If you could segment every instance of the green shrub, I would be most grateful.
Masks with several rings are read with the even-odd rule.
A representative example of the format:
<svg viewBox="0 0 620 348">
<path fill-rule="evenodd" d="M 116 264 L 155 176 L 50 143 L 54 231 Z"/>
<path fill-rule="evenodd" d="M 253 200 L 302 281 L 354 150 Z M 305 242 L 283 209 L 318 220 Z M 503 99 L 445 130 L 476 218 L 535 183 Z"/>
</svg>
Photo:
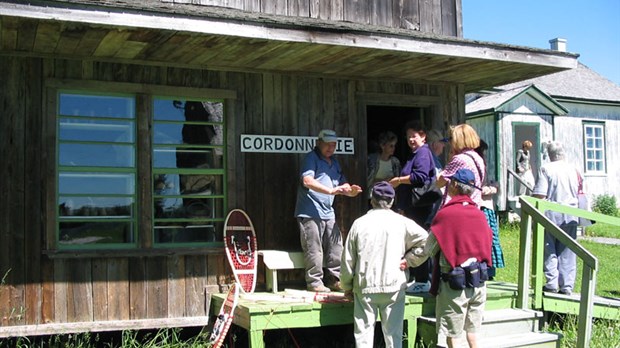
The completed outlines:
<svg viewBox="0 0 620 348">
<path fill-rule="evenodd" d="M 606 194 L 602 194 L 604 195 L 599 195 L 595 196 L 594 202 L 591 209 L 595 212 L 611 216 L 618 216 L 618 209 L 615 195 Z"/>
</svg>

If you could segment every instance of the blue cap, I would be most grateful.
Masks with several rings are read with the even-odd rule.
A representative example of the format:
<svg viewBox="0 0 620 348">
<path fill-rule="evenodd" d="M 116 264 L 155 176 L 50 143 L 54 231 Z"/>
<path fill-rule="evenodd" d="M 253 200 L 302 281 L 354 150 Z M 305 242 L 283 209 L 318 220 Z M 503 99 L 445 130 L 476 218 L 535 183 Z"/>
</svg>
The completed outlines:
<svg viewBox="0 0 620 348">
<path fill-rule="evenodd" d="M 461 168 L 456 171 L 455 174 L 450 177 L 450 179 L 472 187 L 480 190 L 482 189 L 476 186 L 475 185 L 475 177 L 474 173 L 470 170 L 466 168 Z"/>
<path fill-rule="evenodd" d="M 391 201 L 395 196 L 395 191 L 391 184 L 385 181 L 380 181 L 373 186 L 372 191 L 372 197 L 379 200 Z"/>
</svg>

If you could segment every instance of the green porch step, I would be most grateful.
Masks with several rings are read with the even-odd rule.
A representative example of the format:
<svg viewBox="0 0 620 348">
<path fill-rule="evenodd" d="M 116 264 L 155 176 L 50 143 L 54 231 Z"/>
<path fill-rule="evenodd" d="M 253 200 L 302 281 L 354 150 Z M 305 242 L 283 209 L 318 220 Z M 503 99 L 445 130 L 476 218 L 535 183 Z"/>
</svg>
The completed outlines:
<svg viewBox="0 0 620 348">
<path fill-rule="evenodd" d="M 508 309 L 497 309 L 485 311 L 482 328 L 477 334 L 479 346 L 487 347 L 558 347 L 562 335 L 556 334 L 539 332 L 540 323 L 543 318 L 544 314 L 538 311 L 506 308 Z M 435 332 L 436 321 L 434 317 L 423 316 L 418 319 L 418 334 L 420 338 L 427 347 L 447 347 L 446 338 L 442 335 L 437 336 Z M 468 347 L 464 335 L 460 340 L 461 346 Z"/>
</svg>

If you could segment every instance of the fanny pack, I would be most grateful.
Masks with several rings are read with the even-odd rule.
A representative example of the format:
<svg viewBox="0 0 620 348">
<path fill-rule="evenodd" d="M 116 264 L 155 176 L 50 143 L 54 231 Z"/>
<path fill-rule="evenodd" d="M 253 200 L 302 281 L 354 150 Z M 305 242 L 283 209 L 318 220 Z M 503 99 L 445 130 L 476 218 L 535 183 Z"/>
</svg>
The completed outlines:
<svg viewBox="0 0 620 348">
<path fill-rule="evenodd" d="M 474 262 L 465 267 L 458 266 L 452 269 L 450 272 L 441 274 L 441 279 L 449 284 L 450 288 L 456 290 L 462 290 L 466 288 L 475 288 L 482 287 L 488 279 L 488 271 L 486 262 Z"/>
</svg>

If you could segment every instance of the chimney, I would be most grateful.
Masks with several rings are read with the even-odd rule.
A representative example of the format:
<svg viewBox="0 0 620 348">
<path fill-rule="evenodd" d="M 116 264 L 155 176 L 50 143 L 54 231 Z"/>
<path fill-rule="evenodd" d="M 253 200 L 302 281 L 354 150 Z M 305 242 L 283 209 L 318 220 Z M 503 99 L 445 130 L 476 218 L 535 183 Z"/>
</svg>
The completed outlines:
<svg viewBox="0 0 620 348">
<path fill-rule="evenodd" d="M 549 40 L 551 50 L 555 50 L 561 52 L 566 52 L 566 46 L 567 40 L 562 38 L 556 38 Z"/>
</svg>

